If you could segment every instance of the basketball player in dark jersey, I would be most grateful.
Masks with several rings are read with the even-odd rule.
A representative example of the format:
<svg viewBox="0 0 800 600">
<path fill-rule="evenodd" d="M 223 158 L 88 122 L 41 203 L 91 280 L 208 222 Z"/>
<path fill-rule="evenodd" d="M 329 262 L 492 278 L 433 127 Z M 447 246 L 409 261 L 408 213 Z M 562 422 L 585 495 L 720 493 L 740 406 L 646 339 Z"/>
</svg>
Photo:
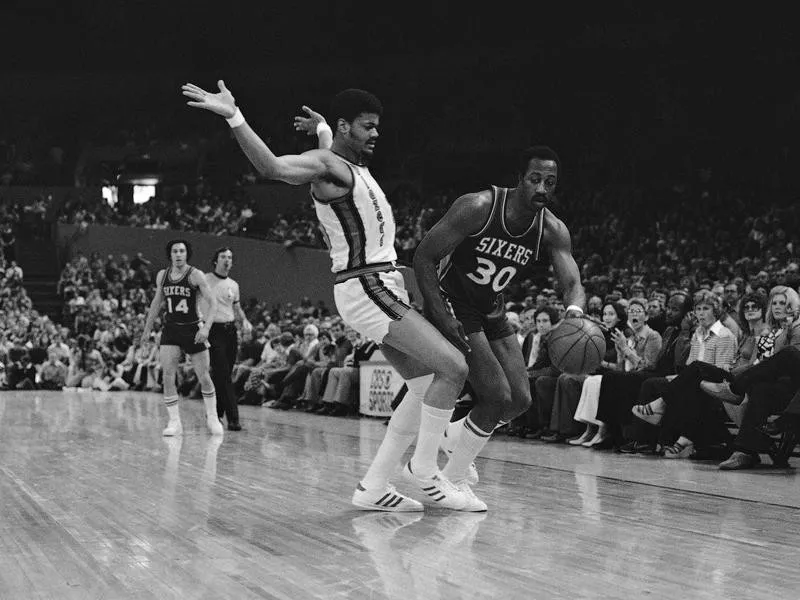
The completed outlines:
<svg viewBox="0 0 800 600">
<path fill-rule="evenodd" d="M 176 374 L 183 352 L 189 355 L 200 384 L 205 407 L 207 425 L 212 435 L 223 435 L 223 429 L 217 414 L 215 389 L 210 374 L 210 361 L 208 337 L 217 304 L 216 298 L 209 286 L 203 272 L 187 264 L 192 252 L 190 242 L 183 240 L 171 240 L 166 247 L 166 254 L 171 263 L 168 268 L 160 270 L 156 279 L 157 288 L 148 313 L 142 335 L 143 342 L 148 338 L 154 322 L 162 307 L 166 305 L 166 310 L 160 343 L 160 358 L 163 376 L 164 401 L 169 417 L 169 422 L 163 432 L 163 436 L 176 436 L 182 433 L 176 384 Z M 202 294 L 209 308 L 205 323 L 201 321 L 197 308 L 198 293 Z"/>
<path fill-rule="evenodd" d="M 476 481 L 472 462 L 497 426 L 525 412 L 531 403 L 529 384 L 520 345 L 505 315 L 503 291 L 512 281 L 525 277 L 551 264 L 568 305 L 567 316 L 583 316 L 585 297 L 578 268 L 572 255 L 570 235 L 565 225 L 547 208 L 553 199 L 558 177 L 559 159 L 550 148 L 538 146 L 529 149 L 520 156 L 517 187 L 510 189 L 494 187 L 490 190 L 467 194 L 457 199 L 441 220 L 429 231 L 416 250 L 414 268 L 423 298 L 426 316 L 449 341 L 465 352 L 469 368 L 469 381 L 476 393 L 476 405 L 457 428 L 449 427 L 451 442 L 457 437 L 443 474 L 455 483 Z"/>
</svg>

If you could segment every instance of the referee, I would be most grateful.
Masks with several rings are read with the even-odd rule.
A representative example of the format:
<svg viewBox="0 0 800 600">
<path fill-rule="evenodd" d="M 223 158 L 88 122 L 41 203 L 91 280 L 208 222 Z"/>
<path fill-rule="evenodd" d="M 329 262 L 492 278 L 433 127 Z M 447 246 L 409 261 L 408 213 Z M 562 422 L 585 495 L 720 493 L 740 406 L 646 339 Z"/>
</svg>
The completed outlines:
<svg viewBox="0 0 800 600">
<path fill-rule="evenodd" d="M 217 308 L 209 334 L 211 375 L 217 394 L 217 412 L 220 419 L 226 417 L 228 430 L 238 431 L 242 429 L 239 419 L 238 405 L 231 378 L 238 351 L 238 344 L 236 322 L 240 323 L 243 337 L 248 338 L 252 332 L 252 326 L 246 317 L 240 305 L 239 284 L 228 276 L 233 264 L 233 251 L 227 247 L 216 249 L 212 262 L 214 270 L 206 274 L 206 279 L 217 300 Z"/>
</svg>

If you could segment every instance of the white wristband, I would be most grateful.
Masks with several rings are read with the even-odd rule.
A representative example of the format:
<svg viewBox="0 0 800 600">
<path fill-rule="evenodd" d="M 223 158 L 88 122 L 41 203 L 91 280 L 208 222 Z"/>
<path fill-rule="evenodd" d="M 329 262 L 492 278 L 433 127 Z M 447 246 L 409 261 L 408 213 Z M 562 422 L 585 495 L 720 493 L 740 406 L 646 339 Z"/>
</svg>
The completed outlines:
<svg viewBox="0 0 800 600">
<path fill-rule="evenodd" d="M 567 307 L 566 312 L 573 311 L 579 312 L 582 316 L 584 312 L 582 308 L 576 305 L 571 305 Z"/>
<path fill-rule="evenodd" d="M 326 131 L 330 133 L 333 137 L 333 133 L 331 128 L 326 122 L 322 121 L 317 125 L 316 130 L 316 134 L 319 138 L 321 132 Z"/>
<path fill-rule="evenodd" d="M 245 120 L 238 106 L 234 115 L 230 118 L 225 118 L 231 128 L 240 127 L 245 121 Z"/>
</svg>

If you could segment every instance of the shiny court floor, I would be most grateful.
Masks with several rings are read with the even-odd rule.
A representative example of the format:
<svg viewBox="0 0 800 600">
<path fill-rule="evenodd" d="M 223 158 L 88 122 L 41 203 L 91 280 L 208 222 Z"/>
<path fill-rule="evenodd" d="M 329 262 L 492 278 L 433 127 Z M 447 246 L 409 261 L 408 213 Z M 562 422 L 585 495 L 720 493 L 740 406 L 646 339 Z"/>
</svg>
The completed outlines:
<svg viewBox="0 0 800 600">
<path fill-rule="evenodd" d="M 487 514 L 464 514 L 432 509 L 422 514 L 365 513 L 351 508 L 348 498 L 385 432 L 381 420 L 325 417 L 242 406 L 244 431 L 213 438 L 204 432 L 201 401 L 183 400 L 184 437 L 161 438 L 166 413 L 157 394 L 0 392 L 0 598 L 38 599 L 141 598 L 383 599 L 518 598 L 716 598 L 800 598 L 800 485 L 793 469 L 761 469 L 751 472 L 721 473 L 711 464 L 622 455 L 502 438 L 492 440 L 478 462 L 482 480 L 475 490 L 491 506 Z"/>
</svg>

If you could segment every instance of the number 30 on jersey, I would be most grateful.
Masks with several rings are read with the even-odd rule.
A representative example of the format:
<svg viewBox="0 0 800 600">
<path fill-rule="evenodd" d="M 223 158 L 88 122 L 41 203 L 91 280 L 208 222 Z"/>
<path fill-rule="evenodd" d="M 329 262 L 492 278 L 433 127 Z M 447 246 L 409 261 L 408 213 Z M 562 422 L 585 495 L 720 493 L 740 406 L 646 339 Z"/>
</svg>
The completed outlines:
<svg viewBox="0 0 800 600">
<path fill-rule="evenodd" d="M 168 297 L 166 298 L 168 311 L 170 313 L 180 312 L 183 313 L 188 313 L 189 309 L 187 301 L 185 298 L 181 300 L 173 307 L 172 298 Z"/>
<path fill-rule="evenodd" d="M 491 285 L 493 291 L 498 293 L 504 289 L 513 278 L 517 271 L 515 267 L 508 265 L 498 270 L 496 265 L 490 260 L 483 257 L 477 257 L 478 266 L 475 272 L 467 274 L 467 277 L 478 285 Z"/>
</svg>

